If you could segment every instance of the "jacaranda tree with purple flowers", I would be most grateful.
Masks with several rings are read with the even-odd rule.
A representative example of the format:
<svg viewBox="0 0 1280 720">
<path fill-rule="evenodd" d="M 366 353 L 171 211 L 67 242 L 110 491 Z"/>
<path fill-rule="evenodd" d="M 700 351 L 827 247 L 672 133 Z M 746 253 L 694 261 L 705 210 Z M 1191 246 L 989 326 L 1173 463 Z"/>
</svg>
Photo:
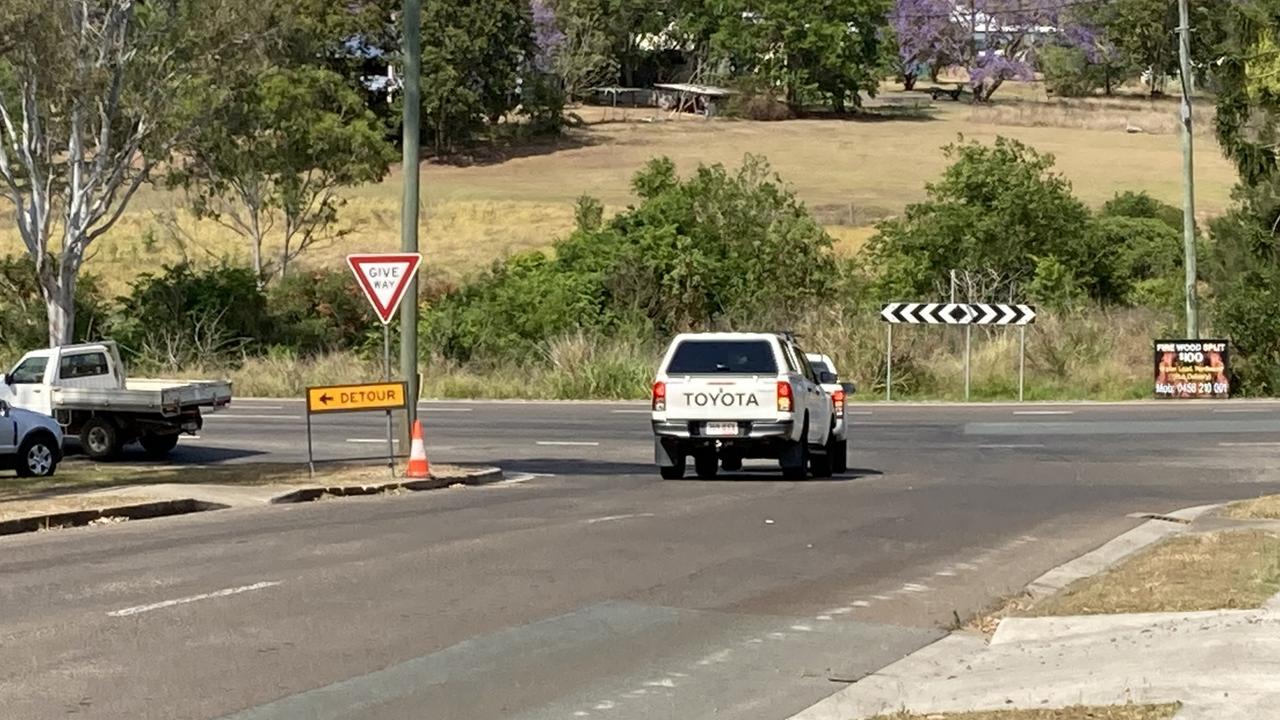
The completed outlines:
<svg viewBox="0 0 1280 720">
<path fill-rule="evenodd" d="M 913 89 L 918 78 L 925 74 L 935 81 L 940 70 L 958 62 L 968 38 L 961 24 L 955 16 L 956 8 L 954 0 L 897 0 L 889 16 L 889 24 L 896 38 L 900 66 L 897 73 L 907 91 Z"/>
</svg>

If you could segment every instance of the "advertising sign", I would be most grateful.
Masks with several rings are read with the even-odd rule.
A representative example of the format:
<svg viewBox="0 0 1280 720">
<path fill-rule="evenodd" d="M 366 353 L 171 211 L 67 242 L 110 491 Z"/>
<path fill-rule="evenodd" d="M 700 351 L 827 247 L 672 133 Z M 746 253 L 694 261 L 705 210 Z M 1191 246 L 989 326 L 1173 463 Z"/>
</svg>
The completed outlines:
<svg viewBox="0 0 1280 720">
<path fill-rule="evenodd" d="M 1229 365 L 1229 343 L 1225 340 L 1157 340 L 1154 349 L 1155 381 L 1155 397 L 1163 399 L 1225 399 L 1230 396 Z"/>
</svg>

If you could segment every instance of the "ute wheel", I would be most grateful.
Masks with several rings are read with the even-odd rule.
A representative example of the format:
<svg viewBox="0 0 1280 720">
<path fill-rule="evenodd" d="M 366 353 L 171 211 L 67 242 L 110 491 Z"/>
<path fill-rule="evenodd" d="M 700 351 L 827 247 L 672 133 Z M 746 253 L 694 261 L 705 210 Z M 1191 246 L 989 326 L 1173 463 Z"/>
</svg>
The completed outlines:
<svg viewBox="0 0 1280 720">
<path fill-rule="evenodd" d="M 158 459 L 162 459 L 177 446 L 179 438 L 179 434 L 158 434 L 146 433 L 138 440 L 148 456 Z"/>
<path fill-rule="evenodd" d="M 806 418 L 800 440 L 791 444 L 784 456 L 782 467 L 783 479 L 796 481 L 806 479 L 809 462 L 809 449 L 807 441 L 808 433 L 808 423 Z M 789 459 L 792 464 L 788 464 Z"/>
<path fill-rule="evenodd" d="M 834 443 L 834 454 L 832 457 L 832 471 L 837 474 L 842 474 L 848 472 L 847 443 L 847 438 Z"/>
<path fill-rule="evenodd" d="M 695 455 L 695 470 L 698 477 L 702 479 L 712 479 L 716 477 L 718 470 L 719 460 L 714 452 L 703 452 Z"/>
<path fill-rule="evenodd" d="M 92 417 L 81 428 L 80 439 L 84 451 L 91 459 L 98 460 L 112 459 L 118 455 L 121 449 L 121 445 L 117 428 L 109 422 L 99 417 Z"/>
<path fill-rule="evenodd" d="M 686 470 L 686 459 L 682 456 L 676 460 L 674 465 L 670 466 L 661 466 L 660 471 L 661 477 L 666 480 L 679 480 L 684 478 Z"/>
<path fill-rule="evenodd" d="M 58 461 L 58 452 L 52 441 L 45 436 L 40 435 L 26 439 L 19 448 L 16 464 L 17 476 L 26 478 L 35 477 L 48 477 L 54 474 Z"/>
<path fill-rule="evenodd" d="M 722 469 L 727 472 L 738 472 L 742 470 L 743 464 L 743 458 L 739 455 L 733 454 L 729 454 L 722 457 L 721 462 Z"/>
<path fill-rule="evenodd" d="M 829 478 L 832 474 L 832 469 L 835 443 L 834 438 L 829 437 L 825 445 L 821 454 L 816 454 L 810 453 L 810 468 L 815 478 Z"/>
</svg>

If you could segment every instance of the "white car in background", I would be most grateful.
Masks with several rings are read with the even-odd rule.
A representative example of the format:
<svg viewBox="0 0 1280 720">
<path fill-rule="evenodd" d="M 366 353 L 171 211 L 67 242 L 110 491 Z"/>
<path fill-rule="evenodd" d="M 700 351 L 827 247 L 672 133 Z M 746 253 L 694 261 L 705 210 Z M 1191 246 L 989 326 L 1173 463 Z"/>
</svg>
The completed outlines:
<svg viewBox="0 0 1280 720">
<path fill-rule="evenodd" d="M 51 477 L 62 458 L 63 432 L 53 417 L 11 406 L 6 401 L 0 401 L 0 467 L 15 470 L 19 477 Z"/>
<path fill-rule="evenodd" d="M 836 413 L 831 396 L 823 389 L 805 354 L 789 335 L 774 333 L 691 333 L 677 336 L 671 343 L 658 370 L 653 387 L 652 412 L 656 460 L 665 479 L 679 479 L 685 475 L 687 459 L 692 456 L 698 478 L 714 478 L 720 466 L 730 473 L 740 470 L 744 458 L 777 459 L 786 479 L 804 479 L 810 470 L 816 477 L 830 477 L 835 456 L 844 446 L 835 444 Z"/>
<path fill-rule="evenodd" d="M 834 432 L 836 446 L 832 463 L 832 472 L 841 473 L 847 471 L 847 440 L 846 407 L 849 397 L 857 391 L 855 385 L 850 382 L 841 382 L 838 372 L 833 361 L 828 355 L 817 353 L 809 353 L 806 357 L 818 376 L 823 388 L 832 398 L 836 414 L 836 426 Z"/>
</svg>

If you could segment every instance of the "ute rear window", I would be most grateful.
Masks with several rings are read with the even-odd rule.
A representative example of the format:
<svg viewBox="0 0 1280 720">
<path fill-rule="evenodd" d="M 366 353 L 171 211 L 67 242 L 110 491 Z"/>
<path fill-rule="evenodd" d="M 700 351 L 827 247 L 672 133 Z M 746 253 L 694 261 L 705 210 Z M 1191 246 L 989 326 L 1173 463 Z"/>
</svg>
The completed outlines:
<svg viewBox="0 0 1280 720">
<path fill-rule="evenodd" d="M 685 340 L 677 347 L 666 370 L 669 375 L 702 374 L 724 373 L 729 374 L 772 375 L 777 373 L 777 366 L 772 346 L 769 342 L 762 340 Z"/>
</svg>

